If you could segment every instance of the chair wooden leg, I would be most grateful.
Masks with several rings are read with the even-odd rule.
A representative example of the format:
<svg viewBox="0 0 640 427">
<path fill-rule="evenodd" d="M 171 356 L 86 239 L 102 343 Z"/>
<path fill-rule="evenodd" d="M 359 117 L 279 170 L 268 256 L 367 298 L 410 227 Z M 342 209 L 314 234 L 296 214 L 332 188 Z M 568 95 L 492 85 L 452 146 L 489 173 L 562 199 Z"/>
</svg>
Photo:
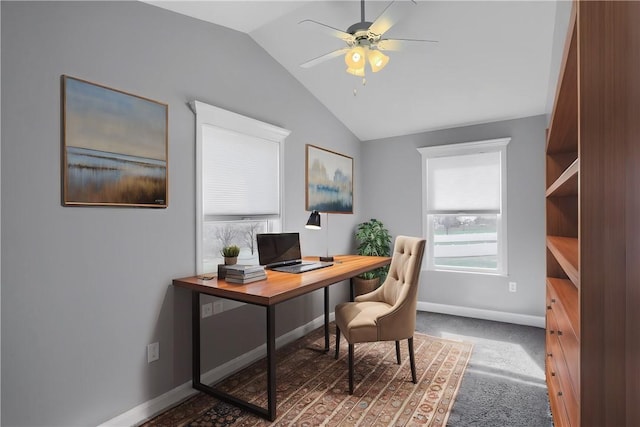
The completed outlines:
<svg viewBox="0 0 640 427">
<path fill-rule="evenodd" d="M 353 367 L 354 345 L 350 343 L 348 345 L 348 353 L 349 375 L 349 394 L 352 395 L 353 393 Z"/>
<path fill-rule="evenodd" d="M 400 346 L 400 342 L 399 341 L 395 341 L 396 351 L 397 364 L 401 364 Z"/>
<path fill-rule="evenodd" d="M 408 339 L 408 345 L 410 361 L 411 370 L 413 383 L 415 384 L 417 383 L 417 379 L 415 363 L 415 358 L 413 344 L 413 337 L 412 337 Z"/>
<path fill-rule="evenodd" d="M 335 359 L 336 361 L 339 357 L 339 353 L 340 337 L 340 330 L 336 325 L 336 335 L 335 354 Z"/>
</svg>

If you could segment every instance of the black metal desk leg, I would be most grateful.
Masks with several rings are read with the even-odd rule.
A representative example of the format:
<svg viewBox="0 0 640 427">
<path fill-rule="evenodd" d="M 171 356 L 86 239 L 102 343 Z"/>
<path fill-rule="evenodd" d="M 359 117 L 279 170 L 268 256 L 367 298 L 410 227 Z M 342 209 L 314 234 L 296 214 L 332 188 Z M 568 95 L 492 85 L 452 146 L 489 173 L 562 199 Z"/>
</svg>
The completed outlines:
<svg viewBox="0 0 640 427">
<path fill-rule="evenodd" d="M 200 367 L 201 362 L 200 359 L 200 315 L 199 317 L 200 309 L 200 293 L 196 291 L 192 291 L 192 382 L 195 389 L 200 382 L 200 374 L 201 376 Z"/>
<path fill-rule="evenodd" d="M 276 417 L 276 361 L 275 330 L 275 306 L 266 306 L 267 320 L 267 366 L 268 409 L 267 416 L 270 421 L 274 421 Z"/>
<path fill-rule="evenodd" d="M 324 289 L 324 321 L 325 343 L 325 347 L 323 351 L 328 352 L 330 348 L 329 335 L 329 288 L 327 285 Z"/>
<path fill-rule="evenodd" d="M 230 403 L 259 416 L 273 421 L 276 416 L 276 395 L 275 368 L 276 364 L 275 349 L 275 319 L 273 307 L 267 307 L 267 349 L 268 369 L 267 374 L 268 390 L 268 409 L 263 408 L 233 396 L 201 382 L 201 338 L 200 334 L 201 330 L 200 317 L 200 293 L 196 291 L 192 291 L 192 380 L 194 389 L 207 393 L 223 401 Z"/>
</svg>

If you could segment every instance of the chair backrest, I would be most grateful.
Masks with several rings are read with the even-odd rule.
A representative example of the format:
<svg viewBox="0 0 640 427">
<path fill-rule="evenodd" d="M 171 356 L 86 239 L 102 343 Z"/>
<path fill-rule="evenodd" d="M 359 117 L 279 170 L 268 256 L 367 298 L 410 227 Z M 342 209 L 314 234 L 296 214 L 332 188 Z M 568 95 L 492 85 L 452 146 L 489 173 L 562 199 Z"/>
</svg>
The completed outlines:
<svg viewBox="0 0 640 427">
<path fill-rule="evenodd" d="M 397 236 L 395 241 L 394 250 L 388 274 L 380 289 L 382 298 L 386 303 L 393 306 L 392 311 L 379 320 L 381 328 L 380 339 L 404 339 L 412 336 L 415 329 L 416 316 L 417 294 L 419 283 L 419 278 L 426 241 L 425 239 L 405 236 Z"/>
</svg>

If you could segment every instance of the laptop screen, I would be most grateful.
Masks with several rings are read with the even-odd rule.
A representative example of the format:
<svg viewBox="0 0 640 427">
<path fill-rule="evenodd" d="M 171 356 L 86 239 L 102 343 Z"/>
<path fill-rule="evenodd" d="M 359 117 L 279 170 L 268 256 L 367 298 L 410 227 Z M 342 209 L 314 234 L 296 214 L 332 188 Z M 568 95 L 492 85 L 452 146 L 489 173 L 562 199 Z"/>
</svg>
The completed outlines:
<svg viewBox="0 0 640 427">
<path fill-rule="evenodd" d="M 260 265 L 272 266 L 281 265 L 298 261 L 302 258 L 299 237 L 299 233 L 266 233 L 262 234 L 257 234 L 257 245 Z"/>
</svg>

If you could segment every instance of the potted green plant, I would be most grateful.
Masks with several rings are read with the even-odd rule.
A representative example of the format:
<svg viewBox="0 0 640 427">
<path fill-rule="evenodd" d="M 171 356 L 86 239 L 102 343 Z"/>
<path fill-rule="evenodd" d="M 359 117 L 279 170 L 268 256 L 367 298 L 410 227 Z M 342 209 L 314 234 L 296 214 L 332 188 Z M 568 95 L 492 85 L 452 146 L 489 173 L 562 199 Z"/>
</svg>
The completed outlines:
<svg viewBox="0 0 640 427">
<path fill-rule="evenodd" d="M 223 256 L 225 265 L 233 265 L 237 263 L 237 258 L 240 252 L 240 248 L 235 245 L 229 245 L 231 246 L 226 246 L 220 251 Z"/>
<path fill-rule="evenodd" d="M 356 230 L 355 237 L 358 244 L 357 251 L 359 255 L 374 256 L 391 256 L 391 236 L 382 222 L 376 219 L 372 219 L 358 225 Z M 355 295 L 359 295 L 370 292 L 378 287 L 386 277 L 388 270 L 388 265 L 362 274 L 354 278 L 354 291 Z"/>
</svg>

